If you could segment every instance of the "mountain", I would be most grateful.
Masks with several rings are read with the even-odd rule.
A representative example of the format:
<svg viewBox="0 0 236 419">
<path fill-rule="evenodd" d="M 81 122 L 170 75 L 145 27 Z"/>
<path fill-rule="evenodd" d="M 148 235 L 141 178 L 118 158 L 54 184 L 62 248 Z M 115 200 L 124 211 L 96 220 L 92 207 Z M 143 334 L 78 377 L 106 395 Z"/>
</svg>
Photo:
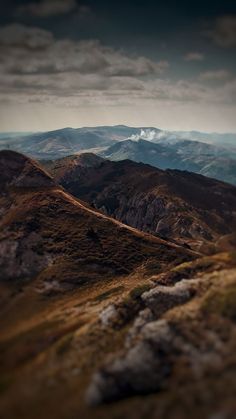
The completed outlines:
<svg viewBox="0 0 236 419">
<path fill-rule="evenodd" d="M 71 128 L 67 128 L 46 132 L 42 132 L 24 135 L 11 134 L 7 136 L 2 135 L 0 141 L 0 145 L 2 149 L 7 148 L 26 154 L 34 158 L 44 159 L 57 158 L 77 153 L 83 150 L 87 150 L 100 151 L 106 147 L 126 138 L 133 134 L 137 134 L 141 129 L 119 125 L 112 127 L 103 126 L 99 127 L 87 127 L 75 129 Z"/>
<path fill-rule="evenodd" d="M 236 267 L 235 251 L 205 256 L 122 224 L 74 197 L 57 183 L 57 177 L 70 183 L 71 177 L 80 176 L 76 184 L 92 181 L 90 171 L 97 177 L 83 192 L 89 195 L 94 187 L 95 196 L 104 190 L 105 183 L 113 199 L 111 184 L 120 199 L 119 190 L 123 193 L 124 183 L 131 194 L 134 186 L 141 193 L 149 193 L 149 185 L 158 183 L 158 192 L 169 193 L 168 200 L 175 192 L 178 199 L 193 200 L 194 208 L 198 205 L 221 223 L 220 212 L 213 212 L 221 198 L 228 206 L 233 187 L 192 174 L 160 170 L 132 162 L 110 162 L 89 154 L 74 156 L 54 162 L 45 162 L 52 176 L 40 164 L 18 153 L 7 150 L 0 152 L 1 177 L 0 182 L 0 330 L 0 417 L 6 418 L 43 419 L 54 417 L 59 419 L 76 418 L 94 419 L 109 418 L 140 419 L 145 417 L 165 419 L 188 419 L 190 414 L 193 419 L 218 417 L 233 418 L 235 413 L 236 317 Z M 199 189 L 199 197 L 192 197 Z"/>
<path fill-rule="evenodd" d="M 234 209 L 236 205 L 236 187 L 196 174 L 184 171 L 172 170 L 161 170 L 148 165 L 127 160 L 117 162 L 105 160 L 91 154 L 84 153 L 78 156 L 73 156 L 45 163 L 47 168 L 55 180 L 75 196 L 87 202 L 94 207 L 124 223 L 143 231 L 159 235 L 169 239 L 182 240 L 194 246 L 206 248 L 208 242 L 212 252 L 222 236 L 231 235 L 236 231 L 236 215 Z"/>
<path fill-rule="evenodd" d="M 136 141 L 132 140 L 128 140 L 116 143 L 99 154 L 103 157 L 115 161 L 129 159 L 138 162 L 143 162 L 162 169 L 168 168 L 173 169 L 185 170 L 194 172 L 218 179 L 229 183 L 236 184 L 236 160 L 234 160 L 234 155 L 232 151 L 228 151 L 211 145 L 186 140 L 182 141 L 167 142 L 163 141 L 155 143 L 141 139 Z"/>
<path fill-rule="evenodd" d="M 75 154 L 88 151 L 113 160 L 130 159 L 150 164 L 162 168 L 169 168 L 192 171 L 198 173 L 234 184 L 236 183 L 236 149 L 235 134 L 212 134 L 193 131 L 188 132 L 166 131 L 151 127 L 130 127 L 122 125 L 112 126 L 84 127 L 75 129 L 71 128 L 58 129 L 54 131 L 33 133 L 0 133 L 0 148 L 15 150 L 36 159 L 56 159 Z"/>
<path fill-rule="evenodd" d="M 102 131 L 80 129 L 67 128 L 63 129 L 47 132 L 33 134 L 15 138 L 8 138 L 0 140 L 2 148 L 6 147 L 19 152 L 27 154 L 29 156 L 36 158 L 57 158 L 61 156 L 65 156 L 71 154 L 76 153 L 82 150 L 93 149 L 93 150 L 99 148 L 99 150 L 114 143 L 115 141 L 105 136 Z"/>
<path fill-rule="evenodd" d="M 236 147 L 236 133 L 207 133 L 196 131 L 172 131 L 174 132 L 167 131 L 163 131 L 163 135 L 164 135 L 169 138 L 170 138 L 170 136 L 181 139 L 189 139 L 194 141 L 198 141 L 215 145 L 218 145 L 224 147 Z"/>
<path fill-rule="evenodd" d="M 127 274 L 137 269 L 154 264 L 157 257 L 160 268 L 162 264 L 174 262 L 178 258 L 189 258 L 190 254 L 186 250 L 149 235 L 144 234 L 128 227 L 97 212 L 74 198 L 57 185 L 54 181 L 39 165 L 23 155 L 10 151 L 2 151 L 0 155 L 1 179 L 1 196 L 0 200 L 1 210 L 1 255 L 0 264 L 1 280 L 8 281 L 16 279 L 20 280 L 39 279 L 43 281 L 58 281 L 62 283 L 78 284 L 103 277 Z"/>
</svg>

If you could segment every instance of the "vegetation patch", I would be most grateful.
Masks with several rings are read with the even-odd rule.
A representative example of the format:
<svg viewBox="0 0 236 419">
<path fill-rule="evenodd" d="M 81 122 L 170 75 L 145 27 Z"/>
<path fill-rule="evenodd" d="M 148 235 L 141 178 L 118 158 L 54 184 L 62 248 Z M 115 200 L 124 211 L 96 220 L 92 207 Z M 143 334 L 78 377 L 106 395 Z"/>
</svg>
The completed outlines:
<svg viewBox="0 0 236 419">
<path fill-rule="evenodd" d="M 217 314 L 230 319 L 235 322 L 236 320 L 236 283 L 229 285 L 223 289 L 210 290 L 206 296 L 203 303 L 203 311 L 208 314 Z"/>
<path fill-rule="evenodd" d="M 99 302 L 104 300 L 111 296 L 114 296 L 112 295 L 116 294 L 124 289 L 124 287 L 122 286 L 119 286 L 112 288 L 107 291 L 100 294 L 94 298 L 95 301 L 99 301 Z"/>
<path fill-rule="evenodd" d="M 58 343 L 56 348 L 56 352 L 59 356 L 63 355 L 69 350 L 73 337 L 73 333 L 70 333 L 66 335 L 62 337 L 62 338 Z"/>
<path fill-rule="evenodd" d="M 136 300 L 140 298 L 143 293 L 150 290 L 151 286 L 151 284 L 149 284 L 145 283 L 147 284 L 142 284 L 132 289 L 129 294 L 131 298 L 132 299 Z"/>
</svg>

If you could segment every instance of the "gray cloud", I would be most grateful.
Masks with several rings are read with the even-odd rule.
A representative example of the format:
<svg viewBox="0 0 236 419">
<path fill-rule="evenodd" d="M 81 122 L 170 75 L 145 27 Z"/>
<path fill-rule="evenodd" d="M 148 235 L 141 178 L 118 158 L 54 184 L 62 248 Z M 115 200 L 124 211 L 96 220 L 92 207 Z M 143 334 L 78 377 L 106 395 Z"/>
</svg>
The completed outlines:
<svg viewBox="0 0 236 419">
<path fill-rule="evenodd" d="M 227 48 L 230 47 L 236 47 L 236 15 L 226 15 L 220 17 L 216 19 L 209 29 L 205 31 L 205 35 L 206 35 L 219 46 Z"/>
<path fill-rule="evenodd" d="M 187 61 L 203 61 L 204 59 L 204 54 L 197 52 L 190 52 L 188 53 L 184 56 L 184 60 Z"/>
<path fill-rule="evenodd" d="M 3 72 L 10 74 L 20 74 L 24 75 L 29 74 L 53 74 L 75 72 L 82 74 L 101 74 L 107 77 L 143 77 L 159 75 L 168 67 L 168 63 L 164 61 L 157 62 L 141 56 L 136 56 L 132 57 L 119 50 L 104 46 L 98 40 L 82 41 L 74 41 L 69 39 L 59 40 L 55 40 L 50 32 L 35 28 L 26 27 L 15 24 L 0 29 L 0 47 L 4 60 L 1 67 Z"/>
<path fill-rule="evenodd" d="M 28 14 L 37 17 L 48 17 L 56 15 L 65 14 L 74 11 L 78 8 L 76 0 L 42 0 L 38 2 L 33 2 L 26 5 L 20 6 L 16 11 L 16 15 L 26 15 Z M 84 6 L 80 6 L 80 11 L 85 14 L 88 8 Z"/>
<path fill-rule="evenodd" d="M 155 61 L 143 56 L 132 56 L 120 50 L 105 46 L 97 40 L 74 41 L 70 39 L 55 39 L 51 33 L 38 28 L 32 28 L 19 25 L 10 25 L 0 29 L 0 66 L 1 98 L 9 103 L 9 97 L 15 107 L 15 103 L 43 103 L 58 106 L 76 107 L 101 105 L 102 106 L 140 106 L 152 104 L 154 107 L 163 102 L 168 103 L 172 106 L 176 104 L 222 104 L 227 107 L 233 105 L 236 92 L 236 81 L 231 77 L 227 78 L 226 70 L 211 71 L 203 73 L 195 80 L 168 80 L 166 72 L 169 63 L 163 60 Z M 219 81 L 224 79 L 224 83 L 211 86 L 210 79 Z"/>
<path fill-rule="evenodd" d="M 4 46 L 8 48 L 6 52 L 7 53 L 11 54 L 11 50 L 15 48 L 25 48 L 33 50 L 34 49 L 47 48 L 53 41 L 53 36 L 50 32 L 40 28 L 34 27 L 27 27 L 23 25 L 19 24 L 13 24 L 0 28 L 0 47 Z"/>
<path fill-rule="evenodd" d="M 221 69 L 217 70 L 207 71 L 200 74 L 199 79 L 205 81 L 223 81 L 228 79 L 231 77 L 231 73 L 228 70 L 224 69 Z"/>
</svg>

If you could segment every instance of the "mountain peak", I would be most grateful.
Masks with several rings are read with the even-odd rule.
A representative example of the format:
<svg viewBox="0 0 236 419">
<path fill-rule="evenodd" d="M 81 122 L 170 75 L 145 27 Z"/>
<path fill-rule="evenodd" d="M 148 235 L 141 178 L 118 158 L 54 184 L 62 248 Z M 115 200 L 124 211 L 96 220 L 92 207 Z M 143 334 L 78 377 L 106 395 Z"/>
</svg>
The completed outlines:
<svg viewBox="0 0 236 419">
<path fill-rule="evenodd" d="M 23 155 L 17 152 L 9 150 L 0 151 L 0 163 L 1 177 L 0 184 L 2 191 L 8 187 L 26 188 L 30 188 L 49 187 L 54 186 L 54 182 L 50 175 L 45 172 L 38 164 L 38 163 Z"/>
</svg>

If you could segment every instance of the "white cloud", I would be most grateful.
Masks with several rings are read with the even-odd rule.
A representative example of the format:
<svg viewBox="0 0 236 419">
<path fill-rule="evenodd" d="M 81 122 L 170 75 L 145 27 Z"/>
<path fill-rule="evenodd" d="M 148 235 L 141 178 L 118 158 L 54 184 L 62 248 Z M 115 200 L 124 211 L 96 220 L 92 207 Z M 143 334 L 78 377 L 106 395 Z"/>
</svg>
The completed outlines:
<svg viewBox="0 0 236 419">
<path fill-rule="evenodd" d="M 184 60 L 187 61 L 203 61 L 204 59 L 204 54 L 197 52 L 190 52 L 188 53 L 184 56 Z"/>
<path fill-rule="evenodd" d="M 77 9 L 77 4 L 76 0 L 42 0 L 38 2 L 32 2 L 28 4 L 19 7 L 16 12 L 16 15 L 23 15 L 27 14 L 38 17 L 49 17 L 55 15 L 65 14 Z M 80 8 L 82 12 L 86 12 L 87 8 L 85 6 L 81 6 Z"/>
<path fill-rule="evenodd" d="M 206 35 L 218 45 L 222 47 L 228 48 L 229 47 L 236 47 L 236 15 L 227 15 L 219 17 L 213 22 L 213 23 L 209 29 L 205 32 Z"/>
</svg>

